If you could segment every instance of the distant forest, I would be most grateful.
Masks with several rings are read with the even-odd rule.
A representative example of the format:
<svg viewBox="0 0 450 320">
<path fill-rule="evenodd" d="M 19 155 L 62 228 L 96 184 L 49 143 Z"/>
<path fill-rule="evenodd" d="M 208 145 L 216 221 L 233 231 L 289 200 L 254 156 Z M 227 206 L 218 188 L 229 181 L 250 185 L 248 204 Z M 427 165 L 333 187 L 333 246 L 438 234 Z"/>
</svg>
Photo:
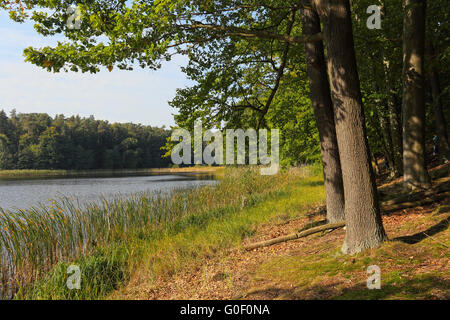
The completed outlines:
<svg viewBox="0 0 450 320">
<path fill-rule="evenodd" d="M 171 131 L 163 128 L 128 123 L 124 124 L 98 120 L 93 117 L 85 118 L 74 116 L 67 118 L 63 115 L 58 115 L 53 118 L 44 113 L 17 113 L 14 109 L 9 116 L 1 109 L 0 114 L 0 169 L 64 169 L 68 170 L 105 169 L 125 169 L 167 167 L 170 163 L 170 158 L 162 158 L 164 152 L 159 149 L 166 143 Z"/>
</svg>

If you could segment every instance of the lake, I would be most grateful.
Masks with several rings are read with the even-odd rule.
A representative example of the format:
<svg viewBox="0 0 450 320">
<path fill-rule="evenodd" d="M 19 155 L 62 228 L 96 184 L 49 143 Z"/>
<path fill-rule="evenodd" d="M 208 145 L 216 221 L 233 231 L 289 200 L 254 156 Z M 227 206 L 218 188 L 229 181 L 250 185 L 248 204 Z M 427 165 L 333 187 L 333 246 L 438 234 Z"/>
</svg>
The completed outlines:
<svg viewBox="0 0 450 320">
<path fill-rule="evenodd" d="M 50 199 L 55 199 L 62 196 L 73 197 L 78 200 L 81 205 L 88 203 L 98 201 L 101 197 L 110 198 L 129 195 L 136 192 L 155 191 L 169 191 L 175 188 L 185 188 L 217 183 L 213 175 L 203 174 L 159 174 L 161 175 L 140 176 L 67 178 L 0 180 L 0 207 L 6 210 L 25 209 L 41 204 L 50 205 Z"/>
</svg>

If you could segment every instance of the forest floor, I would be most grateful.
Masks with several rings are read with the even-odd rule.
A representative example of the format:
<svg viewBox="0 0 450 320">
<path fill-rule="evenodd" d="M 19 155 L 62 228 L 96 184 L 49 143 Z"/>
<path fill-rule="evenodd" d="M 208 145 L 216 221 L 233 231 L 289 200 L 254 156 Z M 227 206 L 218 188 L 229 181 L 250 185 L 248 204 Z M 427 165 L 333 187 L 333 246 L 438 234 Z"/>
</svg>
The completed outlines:
<svg viewBox="0 0 450 320">
<path fill-rule="evenodd" d="M 244 245 L 281 236 L 297 231 L 309 223 L 322 221 L 325 217 L 317 203 L 311 204 L 308 211 L 300 200 L 304 197 L 305 186 L 292 187 L 286 195 L 271 203 L 270 207 L 280 212 L 268 221 L 255 226 L 251 235 L 243 238 L 239 246 L 216 252 L 190 263 L 177 272 L 154 277 L 143 271 L 135 271 L 128 284 L 111 294 L 110 299 L 450 299 L 450 229 L 450 199 L 445 197 L 431 203 L 392 211 L 382 216 L 386 232 L 390 240 L 378 247 L 355 255 L 344 255 L 340 251 L 346 231 L 342 229 L 319 233 L 303 238 L 249 251 L 242 249 Z M 435 185 L 449 183 L 450 163 L 429 169 Z M 380 193 L 393 199 L 401 190 L 401 178 L 387 183 L 378 180 Z M 381 289 L 368 290 L 366 283 L 368 278 L 367 267 L 377 265 L 381 271 Z M 263 213 L 268 204 L 259 204 Z"/>
</svg>

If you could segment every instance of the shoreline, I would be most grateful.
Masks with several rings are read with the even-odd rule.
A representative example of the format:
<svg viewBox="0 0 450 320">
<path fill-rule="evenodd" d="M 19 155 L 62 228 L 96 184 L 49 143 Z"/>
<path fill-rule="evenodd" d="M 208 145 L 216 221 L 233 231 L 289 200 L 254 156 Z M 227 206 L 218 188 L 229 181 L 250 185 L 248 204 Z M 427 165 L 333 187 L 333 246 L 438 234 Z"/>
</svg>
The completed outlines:
<svg viewBox="0 0 450 320">
<path fill-rule="evenodd" d="M 118 201 L 106 200 L 98 204 L 94 203 L 87 209 L 77 209 L 70 200 L 52 203 L 52 207 L 21 211 L 19 215 L 0 212 L 1 220 L 0 228 L 4 231 L 0 240 L 0 247 L 7 248 L 7 255 L 0 255 L 0 298 L 27 299 L 96 299 L 105 298 L 120 286 L 124 286 L 143 261 L 153 261 L 150 266 L 158 275 L 160 271 L 176 270 L 178 265 L 190 262 L 191 254 L 178 256 L 182 251 L 187 250 L 196 256 L 209 251 L 213 242 L 216 251 L 221 246 L 241 238 L 244 228 L 248 233 L 252 220 L 258 221 L 265 218 L 255 211 L 250 221 L 249 216 L 240 214 L 242 207 L 250 208 L 278 195 L 300 178 L 309 176 L 310 169 L 292 169 L 287 172 L 272 176 L 261 176 L 256 168 L 225 168 L 220 184 L 194 189 L 183 189 L 169 195 L 136 194 Z M 70 291 L 66 286 L 68 266 L 75 264 L 83 271 L 83 284 L 80 290 Z M 201 230 L 212 227 L 211 222 L 216 230 L 205 233 Z M 200 245 L 203 249 L 196 248 L 194 242 Z M 215 239 L 209 239 L 209 235 L 213 235 Z M 169 254 L 174 259 L 166 259 Z M 17 216 L 21 218 L 18 224 Z M 198 167 L 197 172 L 203 171 Z M 189 168 L 181 170 L 187 172 Z"/>
<path fill-rule="evenodd" d="M 181 192 L 171 197 L 156 199 L 141 196 L 103 206 L 93 206 L 89 211 L 75 212 L 71 206 L 56 206 L 54 210 L 42 212 L 23 212 L 30 230 L 25 230 L 12 223 L 6 223 L 10 236 L 41 244 L 23 247 L 19 241 L 13 241 L 19 250 L 18 261 L 36 261 L 36 264 L 18 264 L 17 277 L 23 281 L 14 285 L 9 298 L 18 299 L 191 299 L 195 300 L 212 299 L 390 299 L 395 298 L 424 299 L 444 299 L 448 297 L 446 267 L 440 260 L 448 258 L 448 228 L 416 243 L 389 241 L 377 248 L 355 255 L 342 255 L 339 250 L 346 234 L 343 229 L 252 250 L 242 250 L 245 245 L 289 234 L 314 223 L 321 223 L 326 216 L 318 209 L 324 205 L 325 197 L 321 172 L 317 165 L 304 168 L 291 168 L 276 175 L 261 177 L 255 170 L 227 168 L 222 183 L 213 188 L 207 187 L 192 191 Z M 414 238 L 420 230 L 429 230 L 448 221 L 448 198 L 428 205 L 403 209 L 383 215 L 383 222 L 391 239 Z M 379 290 L 366 290 L 366 270 L 372 264 L 379 265 L 383 273 L 383 287 Z M 72 265 L 77 265 L 82 273 L 82 284 L 79 290 L 69 290 L 66 285 L 68 278 L 67 270 Z M 386 183 L 379 184 L 378 188 L 397 194 L 402 181 L 396 181 L 396 187 Z M 52 243 L 61 243 L 63 251 L 55 251 Z M 71 213 L 69 221 L 63 218 L 63 213 Z M 41 263 L 45 257 L 54 257 L 47 263 Z M 441 174 L 435 170 L 432 178 L 437 179 Z M 38 278 L 30 279 L 29 274 L 38 274 Z M 270 290 L 275 283 L 279 291 Z M 48 248 L 49 252 L 41 252 L 40 248 Z M 424 274 L 424 264 L 430 265 Z M 333 288 L 325 287 L 332 282 Z M 12 218 L 5 216 L 7 222 Z"/>
<path fill-rule="evenodd" d="M 9 170 L 0 170 L 0 180 L 19 179 L 50 178 L 64 178 L 87 177 L 104 177 L 127 176 L 140 176 L 149 175 L 172 174 L 219 174 L 223 171 L 224 167 L 200 166 L 196 166 L 194 167 L 170 168 L 156 168 L 134 169 L 119 169 L 115 170 L 111 169 L 76 170 L 61 170 L 57 169 L 53 170 L 41 169 L 31 169 Z"/>
</svg>

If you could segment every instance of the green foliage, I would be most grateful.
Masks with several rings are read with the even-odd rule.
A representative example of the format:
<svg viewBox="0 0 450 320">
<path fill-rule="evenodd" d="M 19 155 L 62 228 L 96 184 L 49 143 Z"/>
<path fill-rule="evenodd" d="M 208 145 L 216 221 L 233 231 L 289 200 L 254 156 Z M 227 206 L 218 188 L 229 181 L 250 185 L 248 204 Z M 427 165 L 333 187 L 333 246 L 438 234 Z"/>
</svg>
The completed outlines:
<svg viewBox="0 0 450 320">
<path fill-rule="evenodd" d="M 178 127 L 191 129 L 195 119 L 202 119 L 206 127 L 219 129 L 256 127 L 277 128 L 282 130 L 281 155 L 283 165 L 320 161 L 317 132 L 314 128 L 307 88 L 303 44 L 299 41 L 284 41 L 288 36 L 291 40 L 302 36 L 299 1 L 264 0 L 226 1 L 183 0 L 171 1 L 134 0 L 130 1 L 116 0 L 104 1 L 26 0 L 10 5 L 3 3 L 2 7 L 9 10 L 12 19 L 19 22 L 29 19 L 35 22 L 35 30 L 42 35 L 65 35 L 65 40 L 52 47 L 36 48 L 28 47 L 24 52 L 27 61 L 53 72 L 66 71 L 98 72 L 103 66 L 111 71 L 113 67 L 130 70 L 136 67 L 155 69 L 176 54 L 183 54 L 189 58 L 189 63 L 183 70 L 193 84 L 185 88 L 180 88 L 170 104 L 179 110 L 175 120 Z M 390 143 L 397 142 L 401 126 L 403 10 L 401 0 L 362 0 L 352 2 L 355 47 L 365 111 L 368 141 L 373 154 L 393 153 Z M 448 9 L 436 1 L 427 1 L 427 46 L 432 43 L 436 53 L 427 55 L 426 70 L 438 69 L 441 80 L 443 106 L 449 103 L 450 78 L 446 66 L 450 63 Z M 125 152 L 117 158 L 117 152 L 109 150 L 102 163 L 107 168 L 143 166 L 138 157 L 149 152 L 143 148 Z M 368 5 L 379 5 L 382 9 L 382 26 L 380 30 L 366 28 Z M 65 10 L 76 3 L 81 11 L 81 29 L 69 29 L 66 24 L 69 17 Z M 431 137 L 435 132 L 431 118 L 433 111 L 427 95 L 427 138 Z M 83 163 L 83 167 L 99 167 L 99 159 Z M 26 151 L 22 162 L 26 163 L 31 153 Z M 57 164 L 60 160 L 55 158 L 46 163 Z M 170 140 L 165 149 L 170 156 Z M 398 123 L 388 122 L 397 117 Z"/>
<path fill-rule="evenodd" d="M 42 280 L 32 284 L 29 288 L 23 289 L 15 295 L 14 299 L 42 299 L 49 300 L 61 299 L 65 300 L 70 299 L 99 299 L 104 298 L 112 291 L 127 280 L 128 271 L 127 267 L 129 255 L 127 249 L 123 246 L 118 245 L 114 247 L 97 249 L 93 254 L 72 263 L 79 267 L 81 272 L 80 276 L 82 280 L 80 284 L 80 289 L 73 290 L 67 287 L 67 280 L 70 275 L 67 271 L 70 264 L 65 262 L 58 263 L 53 270 L 46 275 Z"/>
<path fill-rule="evenodd" d="M 167 167 L 170 159 L 161 159 L 162 153 L 160 149 L 171 132 L 162 128 L 130 124 L 110 124 L 106 121 L 96 120 L 92 117 L 88 118 L 73 117 L 67 118 L 59 114 L 54 119 L 45 114 L 17 114 L 13 111 L 9 119 L 2 110 L 0 114 L 0 169 L 62 169 L 69 170 L 106 169 L 128 169 L 158 167 Z"/>
<path fill-rule="evenodd" d="M 279 128 L 281 133 L 280 153 L 280 157 L 282 165 L 299 165 L 299 164 L 320 162 L 321 158 L 318 129 L 309 97 L 309 87 L 306 76 L 301 76 L 289 74 L 285 76 L 283 83 L 278 92 L 275 98 L 272 106 L 267 115 L 267 122 L 270 127 Z"/>
<path fill-rule="evenodd" d="M 385 154 L 393 150 L 388 150 L 387 141 L 395 139 L 395 132 L 388 120 L 397 115 L 401 126 L 401 111 L 403 78 L 402 74 L 403 52 L 402 44 L 403 36 L 403 20 L 404 10 L 402 6 L 402 1 L 390 0 L 385 1 L 361 0 L 352 2 L 352 12 L 354 20 L 354 35 L 358 66 L 366 118 L 367 133 L 371 151 L 376 154 Z M 450 44 L 448 10 L 443 9 L 442 5 L 435 1 L 427 1 L 426 44 L 425 68 L 427 78 L 432 67 L 437 69 L 441 79 L 443 105 L 448 102 L 450 97 L 447 93 L 450 84 L 447 66 L 449 62 L 448 48 Z M 367 14 L 366 10 L 369 5 L 377 5 L 381 7 L 382 19 L 381 29 L 368 29 L 366 25 Z M 432 100 L 431 94 L 426 94 L 427 107 L 426 111 L 427 115 L 426 138 L 430 141 L 435 132 L 435 127 L 433 123 L 433 112 L 430 107 Z M 428 54 L 431 43 L 436 51 L 433 55 Z M 388 108 L 389 102 L 395 106 L 393 114 Z M 386 129 L 383 129 L 382 122 L 384 118 L 386 122 Z M 447 120 L 450 115 L 444 110 Z M 382 136 L 389 132 L 392 136 Z M 425 90 L 430 91 L 428 83 Z"/>
<path fill-rule="evenodd" d="M 66 24 L 68 17 L 66 10 L 73 3 L 63 0 L 25 0 L 23 10 L 17 5 L 9 7 L 11 18 L 19 22 L 28 19 L 34 20 L 36 31 L 44 36 L 60 34 L 66 37 L 54 47 L 27 48 L 24 52 L 27 61 L 53 72 L 64 70 L 96 72 L 105 67 L 111 71 L 114 66 L 129 70 L 137 66 L 154 69 L 177 53 L 189 57 L 189 64 L 183 69 L 193 85 L 180 89 L 171 103 L 180 112 L 175 117 L 177 127 L 192 128 L 194 119 L 201 118 L 207 128 L 265 127 L 282 129 L 281 156 L 283 165 L 319 161 L 320 157 L 317 134 L 308 100 L 303 44 L 299 42 L 284 42 L 283 36 L 299 37 L 302 33 L 298 1 L 263 0 L 227 1 L 214 2 L 201 0 L 189 1 L 124 1 L 120 0 L 104 1 L 85 0 L 76 2 L 82 12 L 80 29 L 69 29 Z M 367 133 L 373 154 L 392 153 L 389 144 L 400 131 L 381 124 L 400 114 L 402 78 L 402 21 L 404 12 L 400 1 L 394 0 L 382 1 L 362 0 L 352 2 L 355 45 L 366 117 Z M 441 73 L 443 106 L 448 104 L 449 78 L 445 66 L 449 64 L 448 11 L 435 1 L 427 1 L 427 41 L 435 46 L 436 54 L 427 57 L 427 69 L 434 67 Z M 133 167 L 143 165 L 137 159 L 141 153 L 145 155 L 147 151 L 143 148 L 125 152 L 119 156 L 129 164 L 120 164 L 109 150 L 103 162 L 105 167 Z M 382 6 L 382 30 L 366 28 L 367 7 L 374 4 Z M 428 121 L 428 138 L 434 132 L 432 121 Z M 24 154 L 23 162 L 27 162 L 30 152 Z M 429 120 L 432 112 L 428 106 L 427 113 Z M 48 163 L 57 164 L 59 160 L 53 159 Z M 94 167 L 98 167 L 99 159 L 95 159 Z M 82 166 L 92 166 L 89 161 Z M 48 14 L 46 9 L 51 9 L 52 15 Z M 396 106 L 389 110 L 388 104 Z"/>
</svg>

